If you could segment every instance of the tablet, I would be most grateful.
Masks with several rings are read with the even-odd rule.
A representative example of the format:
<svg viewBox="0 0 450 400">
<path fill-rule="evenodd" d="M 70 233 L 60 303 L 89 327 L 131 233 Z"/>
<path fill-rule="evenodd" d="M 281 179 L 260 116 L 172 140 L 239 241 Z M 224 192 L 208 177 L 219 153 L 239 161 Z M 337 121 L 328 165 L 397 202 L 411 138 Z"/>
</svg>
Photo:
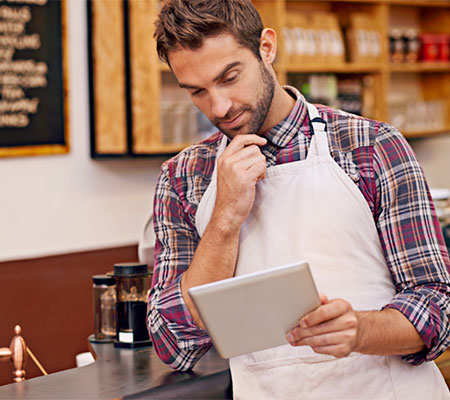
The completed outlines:
<svg viewBox="0 0 450 400">
<path fill-rule="evenodd" d="M 301 317 L 321 304 L 317 290 L 307 262 L 300 262 L 240 276 L 190 288 L 188 291 L 213 342 L 215 347 L 222 358 L 228 358 L 274 347 L 287 344 L 285 334 L 297 325 Z"/>
</svg>

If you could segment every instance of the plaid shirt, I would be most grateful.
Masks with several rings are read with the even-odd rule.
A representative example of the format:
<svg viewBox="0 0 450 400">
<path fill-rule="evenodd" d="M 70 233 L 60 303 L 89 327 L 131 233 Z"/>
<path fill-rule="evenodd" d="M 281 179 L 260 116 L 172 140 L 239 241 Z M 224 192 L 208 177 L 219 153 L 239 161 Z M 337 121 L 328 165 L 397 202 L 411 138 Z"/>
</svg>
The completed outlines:
<svg viewBox="0 0 450 400">
<path fill-rule="evenodd" d="M 335 161 L 346 172 L 359 188 L 373 213 L 387 265 L 390 270 L 397 294 L 386 307 L 397 309 L 407 317 L 420 334 L 426 345 L 426 351 L 404 357 L 409 363 L 416 364 L 435 359 L 450 345 L 450 295 L 449 257 L 422 170 L 406 140 L 392 126 L 318 105 L 320 116 L 327 122 L 330 150 Z M 155 259 L 153 282 L 148 304 L 148 324 L 156 351 L 161 359 L 175 369 L 188 371 L 211 346 L 211 341 L 206 331 L 196 326 L 183 300 L 180 287 L 181 277 L 189 266 L 200 239 L 195 227 L 195 214 L 200 201 L 210 182 L 215 164 L 216 152 L 223 134 L 218 132 L 209 138 L 186 149 L 162 165 L 154 199 Z M 304 98 L 295 88 L 285 87 L 297 100 L 288 117 L 263 135 L 269 142 L 261 149 L 267 160 L 267 167 L 306 159 L 311 136 L 311 130 Z"/>
</svg>

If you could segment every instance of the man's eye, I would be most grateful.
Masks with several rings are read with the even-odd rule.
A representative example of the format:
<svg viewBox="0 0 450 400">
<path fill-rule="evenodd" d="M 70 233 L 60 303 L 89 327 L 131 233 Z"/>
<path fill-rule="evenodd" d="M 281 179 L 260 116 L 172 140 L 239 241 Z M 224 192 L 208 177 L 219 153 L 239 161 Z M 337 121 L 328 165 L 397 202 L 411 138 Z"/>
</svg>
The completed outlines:
<svg viewBox="0 0 450 400">
<path fill-rule="evenodd" d="M 234 75 L 230 77 L 223 80 L 223 83 L 230 83 L 234 81 L 236 79 L 237 75 Z"/>
<path fill-rule="evenodd" d="M 191 96 L 197 96 L 203 93 L 203 89 L 198 89 L 196 90 L 195 90 L 191 92 Z"/>
</svg>

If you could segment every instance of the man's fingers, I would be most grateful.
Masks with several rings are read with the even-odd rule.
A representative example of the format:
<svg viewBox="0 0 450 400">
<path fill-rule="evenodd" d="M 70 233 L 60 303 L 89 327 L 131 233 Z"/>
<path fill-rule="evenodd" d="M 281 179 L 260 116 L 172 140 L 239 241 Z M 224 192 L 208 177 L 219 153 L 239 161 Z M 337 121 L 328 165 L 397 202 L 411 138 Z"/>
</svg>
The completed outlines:
<svg viewBox="0 0 450 400">
<path fill-rule="evenodd" d="M 312 347 L 321 347 L 333 345 L 350 342 L 354 340 L 355 336 L 355 332 L 352 330 L 343 330 L 341 331 L 324 333 L 324 334 L 306 337 L 294 343 L 295 346 L 306 345 Z"/>
<path fill-rule="evenodd" d="M 235 152 L 226 154 L 225 151 L 219 158 L 218 163 L 219 171 L 222 171 L 229 179 L 232 175 L 241 177 L 245 181 L 255 183 L 264 177 L 266 168 L 266 159 L 257 145 L 252 144 Z"/>
<path fill-rule="evenodd" d="M 231 165 L 242 160 L 245 160 L 249 158 L 258 157 L 265 162 L 265 158 L 261 152 L 260 148 L 255 145 L 250 145 L 243 148 L 231 154 L 227 154 L 223 153 L 219 160 L 219 164 L 227 164 Z"/>
<path fill-rule="evenodd" d="M 248 146 L 253 145 L 262 146 L 266 144 L 267 140 L 260 136 L 253 134 L 241 134 L 243 135 L 238 135 L 233 138 L 225 150 L 223 154 L 232 154 Z"/>
<path fill-rule="evenodd" d="M 327 296 L 323 293 L 319 293 L 319 297 L 321 301 L 322 304 L 326 304 L 330 302 Z"/>
<path fill-rule="evenodd" d="M 317 353 L 328 354 L 337 357 L 343 357 L 348 355 L 355 347 L 358 328 L 358 320 L 354 311 L 350 303 L 342 299 L 334 299 L 329 301 L 326 296 L 320 294 L 322 305 L 299 320 L 299 325 L 286 334 L 286 338 L 291 345 L 296 346 L 310 346 Z"/>
<path fill-rule="evenodd" d="M 250 175 L 255 177 L 256 178 L 255 183 L 265 178 L 266 170 L 266 166 L 265 162 L 263 163 L 257 162 L 259 163 L 254 163 L 248 170 L 248 171 Z"/>
<path fill-rule="evenodd" d="M 339 344 L 324 346 L 322 346 L 312 347 L 315 353 L 329 355 L 333 356 L 337 358 L 340 358 L 348 356 L 353 350 L 352 351 L 352 347 L 345 343 L 341 343 Z"/>
<path fill-rule="evenodd" d="M 260 176 L 264 174 L 266 169 L 266 162 L 265 158 L 261 155 L 253 155 L 250 157 L 246 158 L 234 163 L 230 165 L 230 170 L 237 174 L 242 178 L 242 182 L 250 183 L 256 183 L 260 177 Z"/>
<path fill-rule="evenodd" d="M 324 322 L 338 317 L 342 315 L 351 310 L 351 305 L 344 300 L 339 299 L 335 299 L 327 303 L 322 305 L 313 311 L 304 316 L 299 322 L 300 327 L 305 328 L 313 326 Z"/>
<path fill-rule="evenodd" d="M 340 317 L 317 325 L 307 328 L 296 327 L 289 332 L 287 339 L 290 343 L 295 345 L 302 340 L 310 337 L 317 336 L 329 333 L 342 331 L 347 330 L 355 329 L 357 326 L 357 321 L 355 317 L 351 314 L 347 314 Z"/>
</svg>

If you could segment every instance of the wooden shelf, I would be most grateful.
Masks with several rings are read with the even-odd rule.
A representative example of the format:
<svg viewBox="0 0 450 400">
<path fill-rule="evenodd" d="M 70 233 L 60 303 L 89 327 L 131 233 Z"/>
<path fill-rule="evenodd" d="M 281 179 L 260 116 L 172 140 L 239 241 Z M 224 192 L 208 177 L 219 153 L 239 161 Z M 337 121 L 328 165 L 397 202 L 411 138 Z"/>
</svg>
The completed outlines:
<svg viewBox="0 0 450 400">
<path fill-rule="evenodd" d="M 162 72 L 171 72 L 171 70 L 169 66 L 165 63 L 161 62 L 159 62 L 159 70 Z"/>
<path fill-rule="evenodd" d="M 352 3 L 369 4 L 373 5 L 374 4 L 378 4 L 389 3 L 389 1 L 387 0 L 335 0 L 331 2 L 348 3 Z M 317 1 L 317 0 L 307 0 L 303 1 L 295 0 L 285 0 L 286 3 L 296 3 L 300 2 L 309 3 L 313 3 Z M 323 0 L 318 0 L 320 1 L 322 1 Z"/>
<path fill-rule="evenodd" d="M 448 0 L 388 0 L 386 1 L 382 1 L 383 3 L 387 3 L 393 5 L 398 5 L 412 7 L 449 7 L 450 5 L 450 1 Z"/>
<path fill-rule="evenodd" d="M 151 151 L 146 150 L 145 154 L 153 154 L 157 155 L 164 154 L 175 154 L 181 151 L 191 145 L 191 143 L 178 144 L 174 144 L 168 143 L 170 144 L 158 144 L 152 145 Z"/>
<path fill-rule="evenodd" d="M 289 73 L 348 73 L 350 74 L 355 73 L 377 73 L 381 72 L 383 68 L 381 64 L 366 64 L 346 63 L 344 64 L 305 64 L 301 65 L 289 64 L 286 67 L 286 72 Z"/>
<path fill-rule="evenodd" d="M 399 5 L 405 6 L 428 7 L 449 7 L 450 0 L 336 0 L 337 2 L 344 3 L 353 3 L 374 4 L 378 4 Z M 287 2 L 294 2 L 297 0 L 287 0 Z"/>
<path fill-rule="evenodd" d="M 397 73 L 407 73 L 436 72 L 450 72 L 450 62 L 418 62 L 420 63 L 402 64 L 390 64 L 389 68 L 390 72 Z"/>
<path fill-rule="evenodd" d="M 410 131 L 406 131 L 402 132 L 404 137 L 409 138 L 423 138 L 431 136 L 435 136 L 450 133 L 450 127 L 446 127 L 448 128 L 444 128 L 435 130 L 428 130 Z"/>
</svg>

